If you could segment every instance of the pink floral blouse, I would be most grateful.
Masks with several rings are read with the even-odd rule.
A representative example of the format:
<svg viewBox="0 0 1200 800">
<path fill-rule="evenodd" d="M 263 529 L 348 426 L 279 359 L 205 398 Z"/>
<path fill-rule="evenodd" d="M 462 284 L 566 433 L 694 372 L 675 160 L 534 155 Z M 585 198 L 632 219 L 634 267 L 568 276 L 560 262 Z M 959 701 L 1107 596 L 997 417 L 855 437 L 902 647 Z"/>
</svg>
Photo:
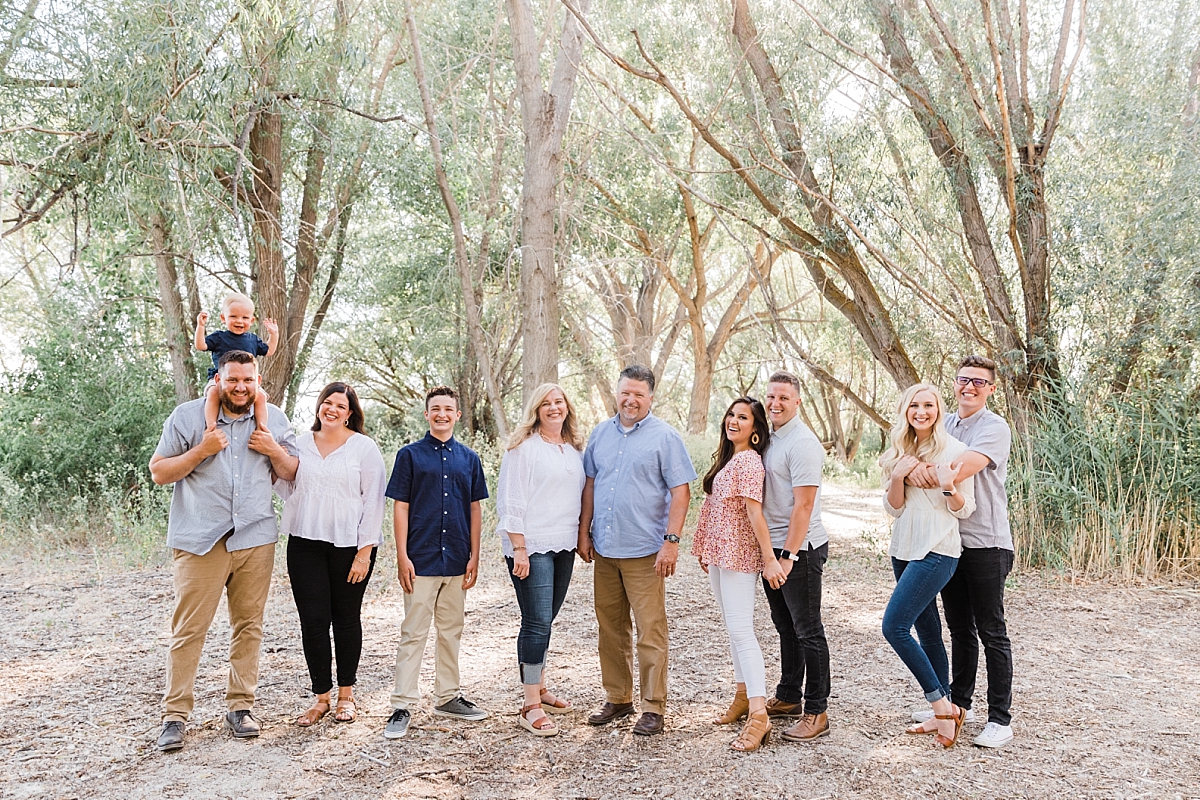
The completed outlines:
<svg viewBox="0 0 1200 800">
<path fill-rule="evenodd" d="M 704 564 L 742 573 L 761 573 L 764 567 L 761 551 L 751 525 L 743 498 L 750 498 L 761 503 L 763 498 L 765 471 L 761 457 L 755 450 L 746 450 L 736 454 L 714 478 L 712 494 L 707 495 L 701 508 L 699 522 L 693 538 L 692 553 Z"/>
</svg>

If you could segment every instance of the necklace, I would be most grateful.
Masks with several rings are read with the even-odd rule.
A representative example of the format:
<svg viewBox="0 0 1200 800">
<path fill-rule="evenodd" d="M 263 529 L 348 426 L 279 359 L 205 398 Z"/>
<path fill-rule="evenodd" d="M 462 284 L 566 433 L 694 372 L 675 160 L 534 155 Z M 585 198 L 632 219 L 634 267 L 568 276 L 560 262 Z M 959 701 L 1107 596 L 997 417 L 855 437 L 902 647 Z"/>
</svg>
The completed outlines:
<svg viewBox="0 0 1200 800">
<path fill-rule="evenodd" d="M 561 438 L 561 433 L 559 441 L 554 441 L 549 438 L 543 434 L 539 430 L 539 435 L 545 442 L 556 446 L 560 446 L 565 443 Z"/>
</svg>

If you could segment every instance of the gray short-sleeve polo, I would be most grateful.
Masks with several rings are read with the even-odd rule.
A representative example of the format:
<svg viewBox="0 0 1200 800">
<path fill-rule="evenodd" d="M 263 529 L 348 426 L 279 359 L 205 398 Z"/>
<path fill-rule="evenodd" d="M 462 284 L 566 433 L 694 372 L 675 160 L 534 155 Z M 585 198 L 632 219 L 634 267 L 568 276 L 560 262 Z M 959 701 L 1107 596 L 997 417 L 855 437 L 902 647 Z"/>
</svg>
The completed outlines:
<svg viewBox="0 0 1200 800">
<path fill-rule="evenodd" d="M 763 510 L 771 536 L 773 548 L 782 548 L 786 541 L 794 500 L 793 487 L 816 486 L 817 491 L 804 544 L 805 549 L 814 549 L 828 542 L 828 534 L 821 521 L 821 482 L 825 450 L 818 438 L 797 416 L 771 433 L 770 445 L 763 458 L 766 474 Z"/>
<path fill-rule="evenodd" d="M 988 409 L 984 408 L 964 420 L 956 413 L 947 418 L 946 431 L 967 446 L 968 450 L 980 453 L 989 459 L 989 465 L 975 476 L 974 483 L 976 509 L 970 517 L 960 520 L 959 527 L 963 547 L 1014 549 L 1007 509 L 1007 500 L 1005 487 L 1006 473 L 1011 447 L 1011 431 L 1006 421 Z"/>
</svg>

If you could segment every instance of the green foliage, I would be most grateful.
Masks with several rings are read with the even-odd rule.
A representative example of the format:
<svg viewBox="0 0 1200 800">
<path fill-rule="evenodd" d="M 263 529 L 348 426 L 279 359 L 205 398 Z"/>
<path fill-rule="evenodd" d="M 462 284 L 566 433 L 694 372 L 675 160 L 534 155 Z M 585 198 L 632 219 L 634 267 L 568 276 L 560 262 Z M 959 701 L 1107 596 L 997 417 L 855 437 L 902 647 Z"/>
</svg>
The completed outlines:
<svg viewBox="0 0 1200 800">
<path fill-rule="evenodd" d="M 1130 579 L 1200 574 L 1200 534 L 1197 529 L 1195 498 L 1200 495 L 1200 397 L 1175 386 L 1125 395 L 1071 393 L 1038 415 L 1034 434 L 1015 447 L 1009 478 L 1010 510 L 1017 545 L 1023 563 L 1091 575 L 1118 573 Z"/>
<path fill-rule="evenodd" d="M 0 469 L 23 490 L 39 493 L 45 498 L 82 495 L 104 488 L 122 487 L 133 491 L 148 480 L 147 464 L 155 446 L 163 420 L 173 405 L 171 385 L 162 367 L 163 355 L 159 348 L 146 345 L 146 318 L 124 303 L 88 308 L 60 300 L 51 305 L 52 317 L 72 323 L 47 326 L 42 331 L 28 331 L 25 352 L 29 365 L 22 371 L 8 375 L 4 393 L 0 398 L 0 419 L 9 433 L 0 443 Z"/>
</svg>

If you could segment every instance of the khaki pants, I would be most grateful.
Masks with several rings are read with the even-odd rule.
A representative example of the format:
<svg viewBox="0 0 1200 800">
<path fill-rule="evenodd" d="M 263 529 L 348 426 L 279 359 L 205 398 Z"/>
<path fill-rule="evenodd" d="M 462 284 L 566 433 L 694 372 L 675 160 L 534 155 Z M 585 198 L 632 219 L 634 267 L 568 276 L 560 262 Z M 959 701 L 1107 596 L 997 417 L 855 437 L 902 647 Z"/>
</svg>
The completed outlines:
<svg viewBox="0 0 1200 800">
<path fill-rule="evenodd" d="M 419 701 L 419 679 L 421 663 L 429 632 L 430 622 L 435 624 L 437 632 L 434 705 L 441 705 L 460 696 L 459 651 L 464 622 L 465 591 L 462 586 L 464 575 L 452 576 L 415 576 L 414 591 L 403 595 L 405 612 L 395 667 L 395 684 L 390 703 L 394 709 L 413 709 Z"/>
<path fill-rule="evenodd" d="M 263 629 L 263 614 L 270 587 L 275 549 L 274 543 L 228 553 L 225 536 L 203 557 L 180 550 L 174 550 L 173 565 L 175 596 L 171 641 L 167 661 L 167 688 L 164 700 L 163 721 L 186 721 L 194 705 L 194 682 L 204 644 L 224 589 L 227 595 L 231 631 L 230 662 L 226 699 L 228 710 L 250 710 L 254 704 Z"/>
<path fill-rule="evenodd" d="M 665 603 L 665 582 L 654 571 L 657 555 L 625 559 L 606 558 L 597 553 L 595 557 L 594 582 L 594 602 L 599 631 L 599 653 L 603 686 L 609 703 L 627 703 L 633 701 L 633 660 L 631 610 L 637 627 L 637 651 L 640 670 L 641 712 L 664 714 L 666 705 L 669 640 Z"/>
</svg>

